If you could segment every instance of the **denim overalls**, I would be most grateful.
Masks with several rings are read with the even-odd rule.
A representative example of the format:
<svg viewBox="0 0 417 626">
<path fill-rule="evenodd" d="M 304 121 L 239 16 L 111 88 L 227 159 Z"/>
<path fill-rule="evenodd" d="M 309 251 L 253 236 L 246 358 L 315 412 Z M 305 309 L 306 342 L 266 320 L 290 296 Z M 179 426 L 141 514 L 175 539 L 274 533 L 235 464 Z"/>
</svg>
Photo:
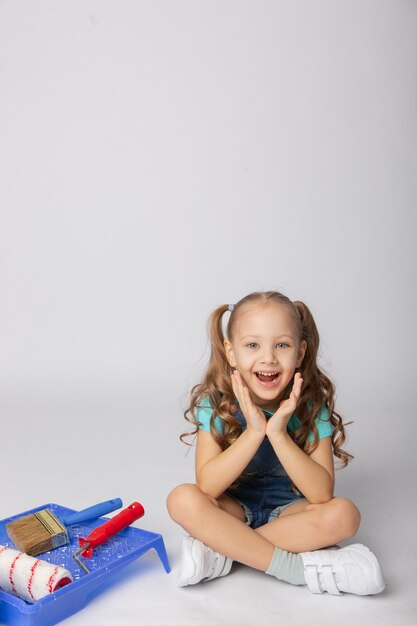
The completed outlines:
<svg viewBox="0 0 417 626">
<path fill-rule="evenodd" d="M 239 476 L 233 485 L 224 492 L 240 503 L 244 508 L 248 523 L 251 527 L 256 528 L 278 517 L 282 505 L 288 505 L 305 497 L 291 490 L 292 482 L 279 460 L 268 438 L 266 436 L 241 476 Z M 239 406 L 234 416 L 242 426 L 242 432 L 248 427 Z M 268 413 L 264 412 L 266 418 L 271 417 Z"/>
</svg>

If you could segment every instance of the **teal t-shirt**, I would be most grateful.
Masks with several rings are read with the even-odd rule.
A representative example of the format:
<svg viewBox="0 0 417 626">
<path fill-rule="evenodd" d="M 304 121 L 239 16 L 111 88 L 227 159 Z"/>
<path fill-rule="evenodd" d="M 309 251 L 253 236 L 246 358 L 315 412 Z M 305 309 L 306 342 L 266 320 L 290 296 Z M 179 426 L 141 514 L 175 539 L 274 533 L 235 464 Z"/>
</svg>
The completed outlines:
<svg viewBox="0 0 417 626">
<path fill-rule="evenodd" d="M 315 418 L 315 422 L 318 430 L 318 438 L 321 439 L 332 435 L 334 428 L 329 419 L 329 413 L 327 407 L 324 406 L 320 411 Z M 213 411 L 208 400 L 207 396 L 198 407 L 196 415 L 197 420 L 200 424 L 199 429 L 210 432 L 210 421 Z M 288 423 L 287 429 L 292 432 L 296 431 L 302 424 L 294 411 Z M 222 433 L 223 427 L 223 422 L 219 417 L 215 417 L 214 426 L 218 433 Z M 314 435 L 311 430 L 308 436 L 308 441 L 314 441 Z M 274 413 L 264 410 L 264 414 L 268 417 L 272 416 Z"/>
</svg>

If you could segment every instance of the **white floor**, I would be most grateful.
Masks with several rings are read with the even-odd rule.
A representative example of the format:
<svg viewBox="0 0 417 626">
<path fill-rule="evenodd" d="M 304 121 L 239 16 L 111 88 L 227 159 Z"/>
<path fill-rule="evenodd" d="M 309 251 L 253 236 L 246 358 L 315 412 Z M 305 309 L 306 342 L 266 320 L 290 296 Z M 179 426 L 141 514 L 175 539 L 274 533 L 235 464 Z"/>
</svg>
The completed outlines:
<svg viewBox="0 0 417 626">
<path fill-rule="evenodd" d="M 337 494 L 352 498 L 362 510 L 362 526 L 354 540 L 365 543 L 377 554 L 385 574 L 387 589 L 377 597 L 312 595 L 303 587 L 294 587 L 237 564 L 228 577 L 192 587 L 178 588 L 176 579 L 179 551 L 183 532 L 172 523 L 165 510 L 165 496 L 175 484 L 192 479 L 193 454 L 185 456 L 183 448 L 176 442 L 177 432 L 167 426 L 163 439 L 158 439 L 152 423 L 135 422 L 136 409 L 120 411 L 116 429 L 112 408 L 101 406 L 82 410 L 78 407 L 20 405 L 12 404 L 2 407 L 7 418 L 2 429 L 9 441 L 20 441 L 18 446 L 3 446 L 0 462 L 7 481 L 0 504 L 0 517 L 4 518 L 35 506 L 50 502 L 80 509 L 95 501 L 120 496 L 126 504 L 137 499 L 145 505 L 146 515 L 137 526 L 163 534 L 173 571 L 167 576 L 155 552 L 149 552 L 133 563 L 82 610 L 64 621 L 70 626 L 130 626 L 143 623 L 147 626 L 175 625 L 204 626 L 226 623 L 231 626 L 250 626 L 261 623 L 295 626 L 307 624 L 325 626 L 329 624 L 367 626 L 413 626 L 417 623 L 416 500 L 409 471 L 395 475 L 375 457 L 373 465 L 363 458 L 355 460 L 350 468 L 338 473 Z M 60 438 L 52 434 L 52 426 L 60 430 Z"/>
</svg>

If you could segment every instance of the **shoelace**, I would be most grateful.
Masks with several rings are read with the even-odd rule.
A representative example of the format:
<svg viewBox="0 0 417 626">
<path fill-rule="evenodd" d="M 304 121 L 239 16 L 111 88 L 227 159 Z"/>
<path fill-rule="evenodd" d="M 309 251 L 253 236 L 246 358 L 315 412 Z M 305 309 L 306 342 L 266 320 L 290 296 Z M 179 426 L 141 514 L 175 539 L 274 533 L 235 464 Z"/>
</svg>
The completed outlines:
<svg viewBox="0 0 417 626">
<path fill-rule="evenodd" d="M 338 588 L 335 579 L 332 565 L 322 565 L 319 570 L 316 565 L 307 565 L 304 570 L 305 574 L 306 582 L 310 591 L 313 593 L 323 593 L 324 590 L 333 595 L 343 595 Z M 322 587 L 320 584 L 320 578 L 322 583 Z"/>
</svg>

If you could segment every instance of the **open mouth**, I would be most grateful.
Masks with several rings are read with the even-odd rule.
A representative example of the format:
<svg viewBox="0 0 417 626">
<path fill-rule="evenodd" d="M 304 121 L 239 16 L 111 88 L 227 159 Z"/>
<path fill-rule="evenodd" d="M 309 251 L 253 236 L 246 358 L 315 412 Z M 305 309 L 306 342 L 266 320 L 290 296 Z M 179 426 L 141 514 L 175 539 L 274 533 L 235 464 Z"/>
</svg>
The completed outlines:
<svg viewBox="0 0 417 626">
<path fill-rule="evenodd" d="M 259 372 L 255 372 L 255 376 L 256 376 L 258 380 L 264 384 L 273 384 L 277 381 L 279 377 L 279 373 L 277 372 L 269 372 L 257 371 Z"/>
</svg>

